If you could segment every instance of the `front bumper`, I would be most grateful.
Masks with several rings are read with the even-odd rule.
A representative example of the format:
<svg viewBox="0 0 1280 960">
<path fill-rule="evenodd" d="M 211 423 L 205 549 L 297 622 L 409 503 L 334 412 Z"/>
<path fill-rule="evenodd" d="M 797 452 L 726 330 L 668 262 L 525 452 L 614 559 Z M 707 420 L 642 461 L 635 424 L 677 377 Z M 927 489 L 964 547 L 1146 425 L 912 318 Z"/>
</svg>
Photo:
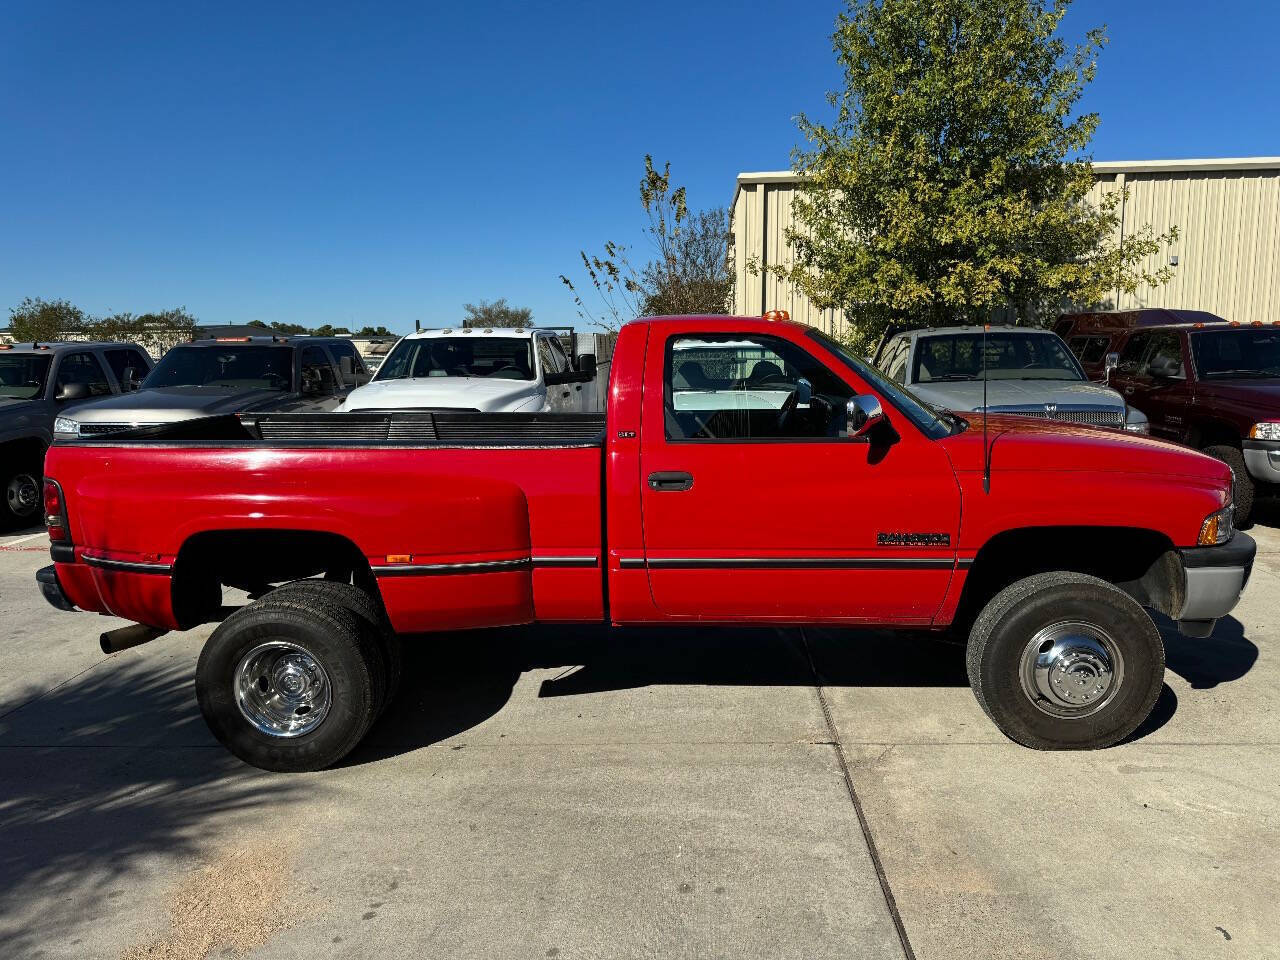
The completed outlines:
<svg viewBox="0 0 1280 960">
<path fill-rule="evenodd" d="M 77 609 L 67 597 L 58 579 L 55 565 L 48 565 L 38 570 L 36 574 L 36 580 L 42 594 L 49 603 L 57 609 L 65 611 L 73 611 Z"/>
<path fill-rule="evenodd" d="M 1182 606 L 1177 617 L 1180 631 L 1190 636 L 1205 637 L 1210 633 L 1216 620 L 1230 612 L 1236 605 L 1250 577 L 1256 553 L 1256 543 L 1249 535 L 1238 532 L 1227 543 L 1215 546 L 1184 548 L 1179 551 L 1184 577 L 1184 594 Z"/>
<path fill-rule="evenodd" d="M 1280 484 L 1280 441 L 1272 441 L 1245 439 L 1242 443 L 1242 453 L 1248 473 L 1257 480 L 1269 483 Z"/>
</svg>

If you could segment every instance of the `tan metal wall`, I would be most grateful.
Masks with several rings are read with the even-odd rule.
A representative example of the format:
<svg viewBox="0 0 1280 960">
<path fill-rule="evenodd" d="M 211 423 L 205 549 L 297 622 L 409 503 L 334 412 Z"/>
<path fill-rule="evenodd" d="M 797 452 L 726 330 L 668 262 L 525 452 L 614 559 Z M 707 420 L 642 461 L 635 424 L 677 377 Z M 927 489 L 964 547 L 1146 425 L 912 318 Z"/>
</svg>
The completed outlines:
<svg viewBox="0 0 1280 960">
<path fill-rule="evenodd" d="M 1127 309 L 1149 306 L 1207 310 L 1240 322 L 1280 320 L 1280 158 L 1115 163 L 1095 163 L 1095 195 L 1126 186 L 1130 193 L 1123 213 L 1124 231 L 1149 223 L 1158 235 L 1176 224 L 1180 237 L 1148 259 L 1149 270 L 1178 258 L 1171 283 L 1155 289 L 1141 288 L 1133 295 L 1118 293 L 1100 307 Z M 737 268 L 736 309 L 749 316 L 770 309 L 788 309 L 794 319 L 839 334 L 845 321 L 839 311 L 818 311 L 790 285 L 749 270 L 750 263 L 776 264 L 790 260 L 784 232 L 792 225 L 791 205 L 797 180 L 790 172 L 741 174 L 731 210 Z"/>
</svg>

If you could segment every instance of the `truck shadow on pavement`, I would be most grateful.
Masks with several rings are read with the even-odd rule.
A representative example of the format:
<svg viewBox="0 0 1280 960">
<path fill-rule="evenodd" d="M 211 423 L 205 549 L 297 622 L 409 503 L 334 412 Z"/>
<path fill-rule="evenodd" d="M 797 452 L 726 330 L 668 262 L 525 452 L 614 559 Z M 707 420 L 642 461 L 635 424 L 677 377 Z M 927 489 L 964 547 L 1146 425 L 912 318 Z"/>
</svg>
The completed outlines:
<svg viewBox="0 0 1280 960">
<path fill-rule="evenodd" d="M 404 673 L 407 680 L 395 703 L 345 763 L 362 765 L 455 737 L 495 716 L 507 703 L 522 674 L 529 671 L 561 668 L 558 674 L 539 683 L 538 698 L 568 697 L 660 685 L 726 685 L 862 687 L 968 687 L 963 647 L 920 633 L 822 628 L 790 629 L 703 627 L 647 629 L 592 626 L 521 627 L 406 639 Z M 1242 678 L 1256 662 L 1258 651 L 1235 618 L 1223 618 L 1208 641 L 1183 638 L 1170 621 L 1156 616 L 1166 645 L 1167 668 L 1201 690 Z M 1177 695 L 1166 683 L 1151 716 L 1131 739 L 1140 739 L 1167 723 L 1177 710 Z"/>
<path fill-rule="evenodd" d="M 169 863 L 189 861 L 222 844 L 263 809 L 278 813 L 324 785 L 257 771 L 232 758 L 210 736 L 196 707 L 190 659 L 146 653 L 114 657 L 46 693 L 35 689 L 12 699 L 0 727 L 0 957 L 36 956 L 50 943 L 84 935 L 84 945 L 71 947 L 70 954 L 98 956 L 92 933 L 95 923 L 115 913 L 136 909 L 137 888 L 157 871 L 159 857 Z"/>
</svg>

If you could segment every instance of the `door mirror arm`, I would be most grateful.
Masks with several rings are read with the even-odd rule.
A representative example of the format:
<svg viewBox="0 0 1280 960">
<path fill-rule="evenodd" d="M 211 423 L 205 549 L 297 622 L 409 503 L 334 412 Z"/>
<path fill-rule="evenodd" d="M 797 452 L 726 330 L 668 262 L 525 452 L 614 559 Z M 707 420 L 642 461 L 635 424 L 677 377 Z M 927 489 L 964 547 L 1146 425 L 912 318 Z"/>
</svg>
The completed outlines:
<svg viewBox="0 0 1280 960">
<path fill-rule="evenodd" d="M 1104 362 L 1104 384 L 1109 384 L 1110 377 L 1113 371 L 1118 368 L 1119 364 L 1120 356 L 1118 352 L 1110 352 L 1106 354 Z"/>
</svg>

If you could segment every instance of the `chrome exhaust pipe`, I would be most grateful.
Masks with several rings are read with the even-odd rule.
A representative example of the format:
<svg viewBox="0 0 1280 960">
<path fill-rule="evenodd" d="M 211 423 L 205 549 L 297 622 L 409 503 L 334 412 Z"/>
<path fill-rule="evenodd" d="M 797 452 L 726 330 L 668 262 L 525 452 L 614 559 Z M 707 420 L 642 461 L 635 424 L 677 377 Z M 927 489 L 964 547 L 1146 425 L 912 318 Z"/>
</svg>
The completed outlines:
<svg viewBox="0 0 1280 960">
<path fill-rule="evenodd" d="M 157 628 L 141 624 L 134 624 L 100 634 L 100 645 L 103 653 L 109 655 L 147 643 L 169 632 L 167 629 Z"/>
</svg>

